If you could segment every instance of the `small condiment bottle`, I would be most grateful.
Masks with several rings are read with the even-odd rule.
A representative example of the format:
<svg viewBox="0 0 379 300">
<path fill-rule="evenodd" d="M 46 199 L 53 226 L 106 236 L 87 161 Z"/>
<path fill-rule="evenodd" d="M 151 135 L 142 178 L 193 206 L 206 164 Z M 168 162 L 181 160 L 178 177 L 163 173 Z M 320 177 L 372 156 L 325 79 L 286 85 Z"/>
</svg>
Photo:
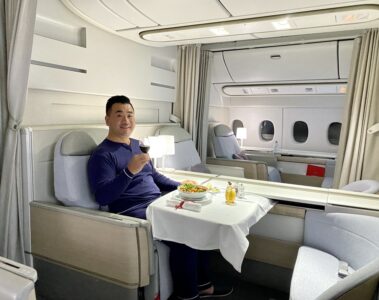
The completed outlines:
<svg viewBox="0 0 379 300">
<path fill-rule="evenodd" d="M 244 186 L 243 183 L 238 183 L 237 188 L 237 197 L 240 198 L 244 198 L 245 196 Z"/>
<path fill-rule="evenodd" d="M 233 205 L 235 202 L 236 194 L 236 190 L 234 186 L 233 186 L 231 182 L 228 182 L 228 185 L 227 185 L 225 194 L 226 204 L 231 205 Z"/>
</svg>

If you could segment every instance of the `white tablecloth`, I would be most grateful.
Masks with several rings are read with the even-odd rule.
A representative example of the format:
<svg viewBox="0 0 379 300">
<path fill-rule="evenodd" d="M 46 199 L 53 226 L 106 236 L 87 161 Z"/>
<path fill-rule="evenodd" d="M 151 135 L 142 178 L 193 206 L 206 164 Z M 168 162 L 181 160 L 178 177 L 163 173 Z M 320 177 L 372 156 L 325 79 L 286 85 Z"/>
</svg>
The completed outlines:
<svg viewBox="0 0 379 300">
<path fill-rule="evenodd" d="M 226 205 L 223 192 L 211 195 L 211 203 L 203 206 L 201 212 L 197 212 L 181 209 L 166 206 L 166 201 L 174 196 L 177 191 L 175 191 L 162 197 L 155 201 L 148 207 L 147 214 L 147 219 L 152 223 L 153 238 L 161 240 L 166 240 L 184 244 L 195 249 L 204 250 L 208 250 L 219 249 L 224 258 L 233 265 L 236 270 L 240 272 L 243 259 L 248 247 L 249 243 L 246 237 L 249 232 L 249 228 L 253 225 L 269 211 L 274 206 L 275 202 L 267 198 L 251 194 L 246 194 L 246 199 L 240 200 L 237 199 L 234 206 Z"/>
</svg>

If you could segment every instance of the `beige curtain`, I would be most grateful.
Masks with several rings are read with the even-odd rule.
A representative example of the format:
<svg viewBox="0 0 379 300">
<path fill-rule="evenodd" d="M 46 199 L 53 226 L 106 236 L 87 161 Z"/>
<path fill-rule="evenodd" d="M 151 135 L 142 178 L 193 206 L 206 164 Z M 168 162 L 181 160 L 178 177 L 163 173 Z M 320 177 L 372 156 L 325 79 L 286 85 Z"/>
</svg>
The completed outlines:
<svg viewBox="0 0 379 300">
<path fill-rule="evenodd" d="M 0 70 L 0 171 L 2 168 L 3 152 L 5 136 L 5 132 L 8 122 L 8 111 L 6 99 L 7 95 L 7 53 L 6 42 L 5 17 L 4 0 L 0 1 L 2 7 L 0 9 Z"/>
<path fill-rule="evenodd" d="M 335 176 L 334 178 L 333 187 L 337 188 L 345 185 L 351 182 L 363 179 L 374 179 L 379 180 L 379 164 L 377 161 L 377 154 L 375 150 L 379 149 L 379 132 L 369 134 L 368 129 L 379 122 L 379 42 L 378 29 L 370 29 L 360 38 L 356 39 L 353 54 L 355 58 L 352 64 L 352 68 L 350 73 L 346 107 L 342 124 Z"/>
<path fill-rule="evenodd" d="M 0 14 L 5 17 L 1 19 L 0 28 L 1 33 L 5 38 L 6 43 L 1 45 L 3 53 L 7 53 L 0 58 L 5 60 L 1 64 L 6 66 L 6 77 L 3 82 L 6 82 L 6 94 L 1 96 L 2 106 L 5 102 L 8 112 L 8 122 L 5 137 L 3 152 L 3 165 L 1 174 L 0 197 L 0 255 L 20 262 L 25 264 L 24 243 L 24 204 L 22 200 L 22 196 L 20 134 L 20 130 L 19 126 L 22 120 L 26 98 L 35 20 L 37 0 L 0 0 L 2 13 Z"/>
<path fill-rule="evenodd" d="M 206 158 L 207 150 L 208 113 L 209 109 L 210 68 L 209 66 L 211 54 L 209 51 L 202 51 L 200 45 L 187 45 L 178 47 L 178 68 L 176 101 L 174 105 L 174 114 L 180 118 L 182 127 L 190 133 L 195 144 L 198 152 L 202 161 L 205 162 Z"/>
<path fill-rule="evenodd" d="M 198 87 L 199 81 L 200 59 L 200 45 L 187 45 L 185 46 L 178 46 L 178 52 L 177 85 L 176 100 L 174 104 L 174 114 L 181 119 L 181 126 L 191 134 L 194 141 L 197 141 L 196 119 L 196 115 L 198 103 Z"/>
<path fill-rule="evenodd" d="M 197 125 L 197 134 L 196 147 L 201 159 L 204 163 L 206 161 L 207 153 L 208 122 L 209 106 L 210 98 L 210 85 L 211 87 L 210 78 L 210 71 L 211 69 L 210 64 L 212 60 L 210 59 L 213 55 L 211 52 L 202 50 L 200 57 L 200 71 L 199 78 L 198 99 L 198 103 L 196 112 L 195 117 L 197 121 L 195 124 Z"/>
</svg>

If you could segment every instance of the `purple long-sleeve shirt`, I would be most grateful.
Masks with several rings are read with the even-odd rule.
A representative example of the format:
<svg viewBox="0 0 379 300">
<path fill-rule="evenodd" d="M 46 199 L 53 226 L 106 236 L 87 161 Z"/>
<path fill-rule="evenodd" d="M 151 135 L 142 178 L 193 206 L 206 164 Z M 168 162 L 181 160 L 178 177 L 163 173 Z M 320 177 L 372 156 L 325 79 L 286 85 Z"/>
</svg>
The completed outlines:
<svg viewBox="0 0 379 300">
<path fill-rule="evenodd" d="M 171 191 L 177 188 L 179 183 L 168 178 L 156 171 L 151 162 L 145 165 L 143 169 L 138 173 L 134 175 L 126 168 L 129 161 L 133 155 L 142 153 L 139 147 L 139 141 L 134 139 L 130 139 L 130 145 L 115 142 L 105 139 L 94 151 L 89 159 L 87 169 L 90 187 L 95 196 L 96 201 L 102 206 L 108 205 L 110 211 L 136 217 L 144 217 L 146 208 L 150 203 L 161 195 L 161 191 Z"/>
</svg>

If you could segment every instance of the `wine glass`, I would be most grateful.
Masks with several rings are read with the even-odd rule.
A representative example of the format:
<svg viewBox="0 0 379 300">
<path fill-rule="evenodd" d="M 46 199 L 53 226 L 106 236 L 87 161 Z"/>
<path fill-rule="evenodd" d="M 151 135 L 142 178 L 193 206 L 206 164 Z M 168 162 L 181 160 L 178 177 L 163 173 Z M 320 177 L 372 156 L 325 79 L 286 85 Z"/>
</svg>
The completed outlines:
<svg viewBox="0 0 379 300">
<path fill-rule="evenodd" d="M 148 153 L 149 149 L 150 151 L 150 147 L 149 140 L 146 138 L 142 139 L 144 140 L 139 140 L 139 146 L 140 150 L 144 153 Z"/>
</svg>

